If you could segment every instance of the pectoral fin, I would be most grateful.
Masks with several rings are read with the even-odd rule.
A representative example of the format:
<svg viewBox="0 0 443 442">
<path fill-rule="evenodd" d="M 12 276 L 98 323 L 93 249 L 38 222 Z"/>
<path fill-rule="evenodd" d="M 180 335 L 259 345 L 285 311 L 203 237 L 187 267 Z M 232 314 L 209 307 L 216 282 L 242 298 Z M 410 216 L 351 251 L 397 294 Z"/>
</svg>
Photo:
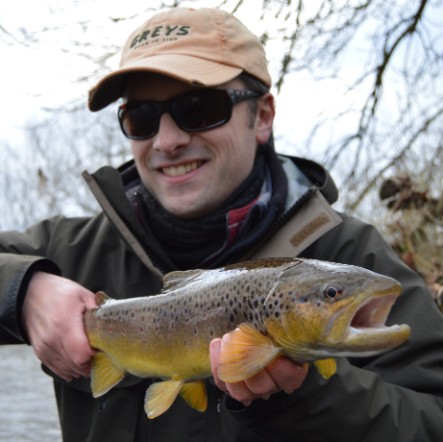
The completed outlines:
<svg viewBox="0 0 443 442">
<path fill-rule="evenodd" d="M 205 382 L 203 381 L 196 381 L 184 384 L 181 390 L 180 394 L 187 403 L 193 408 L 201 412 L 205 411 L 207 407 L 207 398 Z"/>
<path fill-rule="evenodd" d="M 98 352 L 92 357 L 91 366 L 91 388 L 93 397 L 97 398 L 105 394 L 122 380 L 125 375 L 125 371 L 114 365 L 111 359 L 103 352 Z"/>
<path fill-rule="evenodd" d="M 336 359 L 330 358 L 329 359 L 319 360 L 315 361 L 314 364 L 317 369 L 317 370 L 321 376 L 325 379 L 327 379 L 334 375 L 337 369 Z"/>
<path fill-rule="evenodd" d="M 148 389 L 146 393 L 144 408 L 148 418 L 152 419 L 157 417 L 168 410 L 180 392 L 184 384 L 184 380 L 175 380 L 173 379 L 152 384 Z"/>
<path fill-rule="evenodd" d="M 278 355 L 282 352 L 281 348 L 276 347 L 270 339 L 248 324 L 241 324 L 238 328 L 223 337 L 218 374 L 221 380 L 225 382 L 237 382 L 242 381 L 251 377 L 257 373 L 267 365 Z"/>
</svg>

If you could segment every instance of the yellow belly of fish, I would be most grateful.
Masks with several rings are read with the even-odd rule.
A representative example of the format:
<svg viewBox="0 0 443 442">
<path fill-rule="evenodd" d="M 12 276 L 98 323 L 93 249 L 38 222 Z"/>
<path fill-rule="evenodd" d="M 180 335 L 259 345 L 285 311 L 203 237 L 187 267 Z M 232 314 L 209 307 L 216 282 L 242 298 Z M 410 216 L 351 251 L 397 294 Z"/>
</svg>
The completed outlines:
<svg viewBox="0 0 443 442">
<path fill-rule="evenodd" d="M 92 359 L 91 378 L 91 388 L 94 397 L 102 396 L 120 382 L 127 372 L 142 378 L 165 378 L 169 380 L 152 384 L 147 392 L 145 400 L 145 410 L 149 418 L 154 418 L 166 411 L 179 393 L 193 408 L 203 412 L 207 406 L 207 400 L 206 391 L 203 379 L 210 376 L 209 350 L 207 340 L 195 337 L 188 347 L 170 341 L 166 343 L 157 341 L 148 343 L 124 337 L 102 340 L 92 332 L 89 337 L 92 346 L 99 350 Z"/>
<path fill-rule="evenodd" d="M 156 340 L 145 342 L 124 337 L 115 338 L 104 340 L 90 336 L 92 346 L 104 352 L 114 365 L 123 371 L 142 378 L 155 377 L 167 378 L 196 379 L 207 377 L 210 375 L 209 349 L 207 340 L 196 337 L 185 346 L 169 338 L 167 342 Z"/>
</svg>

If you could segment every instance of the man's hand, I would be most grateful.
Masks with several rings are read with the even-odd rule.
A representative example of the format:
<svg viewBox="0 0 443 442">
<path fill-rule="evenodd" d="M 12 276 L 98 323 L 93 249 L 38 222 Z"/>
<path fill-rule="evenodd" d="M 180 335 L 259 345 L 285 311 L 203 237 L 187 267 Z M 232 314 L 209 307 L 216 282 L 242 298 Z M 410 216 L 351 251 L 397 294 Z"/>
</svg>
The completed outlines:
<svg viewBox="0 0 443 442">
<path fill-rule="evenodd" d="M 88 376 L 90 369 L 90 360 L 94 352 L 91 348 L 84 330 L 83 317 L 84 310 L 95 308 L 95 295 L 80 285 L 70 280 L 51 274 L 36 271 L 29 284 L 22 309 L 22 317 L 23 325 L 36 354 L 40 361 L 56 374 L 67 381 L 83 376 Z"/>
<path fill-rule="evenodd" d="M 218 378 L 218 367 L 220 358 L 221 344 L 221 339 L 217 338 L 212 341 L 210 345 L 210 355 L 212 372 L 216 386 L 233 398 L 247 406 L 256 398 L 268 399 L 270 395 L 282 391 L 284 391 L 289 394 L 299 388 L 303 383 L 307 375 L 308 369 L 308 364 L 298 364 L 284 357 L 280 357 L 271 362 L 267 367 L 252 377 L 242 382 L 230 383 L 225 383 Z"/>
</svg>

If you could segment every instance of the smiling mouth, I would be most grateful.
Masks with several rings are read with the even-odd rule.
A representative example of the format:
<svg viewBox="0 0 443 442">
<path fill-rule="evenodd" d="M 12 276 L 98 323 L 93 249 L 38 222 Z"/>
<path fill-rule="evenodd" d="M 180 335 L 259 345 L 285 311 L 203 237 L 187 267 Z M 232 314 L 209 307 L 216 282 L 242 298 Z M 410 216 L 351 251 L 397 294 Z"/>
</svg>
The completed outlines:
<svg viewBox="0 0 443 442">
<path fill-rule="evenodd" d="M 163 174 L 167 176 L 174 177 L 185 175 L 201 167 L 204 163 L 204 161 L 194 161 L 186 164 L 182 164 L 177 166 L 164 167 L 160 169 Z"/>
</svg>

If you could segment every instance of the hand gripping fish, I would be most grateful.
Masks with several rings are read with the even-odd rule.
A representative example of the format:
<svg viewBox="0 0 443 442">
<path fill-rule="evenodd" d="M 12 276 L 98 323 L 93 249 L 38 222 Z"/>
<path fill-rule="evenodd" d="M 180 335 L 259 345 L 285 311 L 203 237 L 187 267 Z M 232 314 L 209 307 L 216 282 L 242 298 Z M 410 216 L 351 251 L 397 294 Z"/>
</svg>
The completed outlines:
<svg viewBox="0 0 443 442">
<path fill-rule="evenodd" d="M 214 337 L 223 337 L 218 377 L 226 382 L 236 382 L 250 378 L 282 354 L 295 361 L 312 361 L 321 375 L 326 379 L 336 372 L 335 357 L 360 357 L 371 356 L 397 347 L 410 337 L 410 328 L 406 325 L 384 325 L 393 303 L 402 291 L 397 281 L 359 267 L 321 261 L 292 258 L 281 258 L 245 262 L 212 270 L 196 270 L 169 273 L 164 278 L 164 287 L 160 295 L 113 301 L 100 291 L 97 295 L 97 309 L 85 311 L 84 322 L 90 345 L 97 351 L 92 360 L 91 387 L 94 398 L 103 395 L 120 382 L 127 373 L 143 378 L 163 378 L 161 382 L 155 382 L 148 388 L 145 399 L 145 410 L 149 418 L 155 418 L 167 410 L 179 394 L 195 409 L 202 411 L 206 410 L 207 400 L 204 379 L 211 376 L 209 353 L 209 343 Z"/>
</svg>

